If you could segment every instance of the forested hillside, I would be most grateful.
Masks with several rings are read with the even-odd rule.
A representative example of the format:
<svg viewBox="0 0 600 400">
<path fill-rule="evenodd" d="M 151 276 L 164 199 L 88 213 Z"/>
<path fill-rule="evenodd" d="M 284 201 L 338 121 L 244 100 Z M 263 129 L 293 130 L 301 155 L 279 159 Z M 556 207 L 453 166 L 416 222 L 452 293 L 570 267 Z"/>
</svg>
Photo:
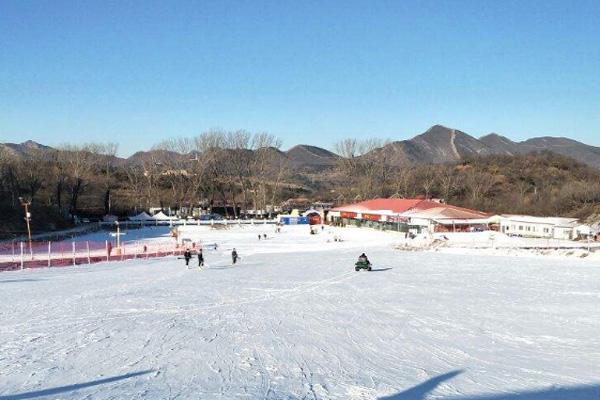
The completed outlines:
<svg viewBox="0 0 600 400">
<path fill-rule="evenodd" d="M 493 213 L 572 216 L 585 218 L 600 212 L 600 170 L 565 156 L 550 152 L 508 155 L 472 155 L 444 163 L 423 163 L 398 158 L 392 147 L 378 140 L 358 141 L 350 138 L 336 144 L 336 154 L 310 146 L 298 146 L 286 152 L 280 150 L 280 141 L 272 135 L 237 132 L 209 132 L 192 139 L 175 139 L 164 142 L 150 151 L 137 153 L 128 159 L 117 158 L 115 144 L 92 144 L 54 149 L 29 143 L 25 148 L 0 148 L 0 231 L 5 238 L 25 231 L 21 199 L 31 202 L 33 230 L 38 231 L 68 227 L 75 221 L 75 216 L 99 218 L 106 214 L 125 215 L 153 207 L 178 209 L 199 206 L 226 209 L 229 217 L 240 217 L 239 210 L 265 210 L 288 199 L 298 197 L 340 204 L 377 197 L 417 197 L 440 198 L 450 203 Z"/>
</svg>

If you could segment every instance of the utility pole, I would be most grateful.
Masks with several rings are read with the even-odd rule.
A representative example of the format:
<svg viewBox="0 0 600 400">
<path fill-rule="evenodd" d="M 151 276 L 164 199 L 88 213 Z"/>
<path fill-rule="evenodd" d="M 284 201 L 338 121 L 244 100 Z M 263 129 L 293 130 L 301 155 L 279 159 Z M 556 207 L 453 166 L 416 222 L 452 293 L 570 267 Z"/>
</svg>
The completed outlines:
<svg viewBox="0 0 600 400">
<path fill-rule="evenodd" d="M 22 206 L 24 207 L 25 211 L 25 218 L 27 227 L 28 235 L 28 241 L 30 252 L 31 255 L 32 253 L 32 239 L 31 230 L 30 226 L 31 214 L 29 211 L 29 207 L 31 204 L 31 200 L 28 201 L 23 199 L 22 197 L 19 197 L 19 200 Z"/>
<path fill-rule="evenodd" d="M 120 225 L 118 220 L 116 221 L 115 221 L 117 233 L 116 234 L 117 240 L 116 238 L 117 246 L 117 251 L 121 252 L 120 251 Z"/>
</svg>

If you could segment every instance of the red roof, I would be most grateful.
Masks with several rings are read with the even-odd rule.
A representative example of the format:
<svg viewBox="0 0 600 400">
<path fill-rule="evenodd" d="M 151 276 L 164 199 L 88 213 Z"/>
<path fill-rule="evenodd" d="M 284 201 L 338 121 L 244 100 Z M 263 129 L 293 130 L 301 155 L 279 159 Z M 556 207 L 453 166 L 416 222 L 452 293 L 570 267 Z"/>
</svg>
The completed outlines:
<svg viewBox="0 0 600 400">
<path fill-rule="evenodd" d="M 395 213 L 400 213 L 405 212 L 415 207 L 425 200 L 415 199 L 389 199 L 379 198 L 342 206 L 333 209 L 332 211 L 346 211 L 353 212 L 387 210 L 389 210 Z"/>
<path fill-rule="evenodd" d="M 379 198 L 342 206 L 333 209 L 332 211 L 363 212 L 388 210 L 394 213 L 404 213 L 410 211 L 415 212 L 441 208 L 445 209 L 448 214 L 460 214 L 462 218 L 481 218 L 489 216 L 486 213 L 450 205 L 430 200 L 416 199 L 391 199 Z"/>
</svg>

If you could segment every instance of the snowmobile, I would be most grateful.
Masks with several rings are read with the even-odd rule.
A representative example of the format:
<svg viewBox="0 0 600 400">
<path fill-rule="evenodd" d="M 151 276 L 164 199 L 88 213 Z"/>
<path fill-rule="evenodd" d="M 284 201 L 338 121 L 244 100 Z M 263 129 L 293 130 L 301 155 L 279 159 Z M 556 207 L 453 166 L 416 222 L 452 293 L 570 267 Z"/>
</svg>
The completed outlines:
<svg viewBox="0 0 600 400">
<path fill-rule="evenodd" d="M 355 263 L 355 271 L 358 271 L 362 269 L 367 269 L 365 270 L 370 271 L 372 270 L 372 266 L 370 262 L 368 261 L 359 261 Z"/>
</svg>

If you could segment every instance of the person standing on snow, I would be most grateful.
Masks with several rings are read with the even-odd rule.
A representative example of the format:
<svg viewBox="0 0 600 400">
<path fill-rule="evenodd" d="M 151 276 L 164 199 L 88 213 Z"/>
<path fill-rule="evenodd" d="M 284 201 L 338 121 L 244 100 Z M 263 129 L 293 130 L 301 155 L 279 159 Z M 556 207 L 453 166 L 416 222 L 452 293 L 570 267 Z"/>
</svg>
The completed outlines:
<svg viewBox="0 0 600 400">
<path fill-rule="evenodd" d="M 189 262 L 192 256 L 191 251 L 188 249 L 186 249 L 184 253 L 184 257 L 186 264 L 186 266 L 189 266 Z"/>
<path fill-rule="evenodd" d="M 234 248 L 231 254 L 232 258 L 232 264 L 236 264 L 237 261 L 239 257 L 237 252 L 235 248 Z"/>
<path fill-rule="evenodd" d="M 198 256 L 198 265 L 199 267 L 203 267 L 204 265 L 204 260 L 202 248 L 201 247 L 198 251 L 197 258 Z"/>
</svg>

